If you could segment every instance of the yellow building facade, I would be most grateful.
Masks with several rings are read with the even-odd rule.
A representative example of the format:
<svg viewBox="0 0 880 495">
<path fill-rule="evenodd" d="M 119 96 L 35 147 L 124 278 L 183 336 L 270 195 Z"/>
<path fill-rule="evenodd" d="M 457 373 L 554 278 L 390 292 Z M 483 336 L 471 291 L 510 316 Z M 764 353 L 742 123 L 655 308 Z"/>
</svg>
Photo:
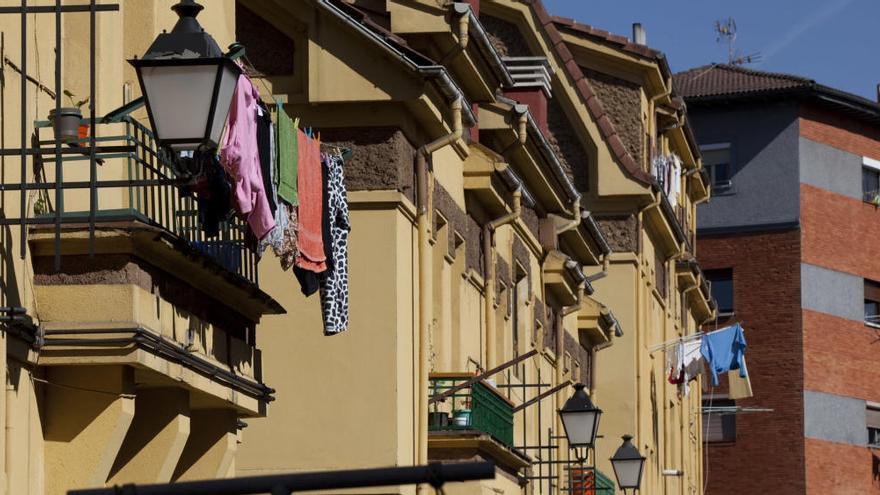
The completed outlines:
<svg viewBox="0 0 880 495">
<path fill-rule="evenodd" d="M 699 385 L 685 398 L 667 381 L 663 354 L 650 352 L 655 344 L 694 332 L 714 311 L 694 254 L 695 205 L 708 197 L 707 180 L 662 54 L 564 19 L 551 18 L 538 1 L 328 0 L 211 0 L 198 19 L 221 46 L 242 42 L 264 98 L 321 133 L 324 144 L 353 151 L 345 166 L 352 230 L 349 248 L 351 319 L 347 333 L 324 337 L 318 297 L 304 298 L 292 273 L 282 271 L 269 251 L 257 266 L 233 228 L 223 249 L 236 249 L 237 263 L 218 262 L 195 231 L 193 202 L 171 187 L 135 186 L 98 188 L 93 241 L 88 189 L 64 191 L 62 225 L 24 224 L 27 249 L 21 250 L 21 221 L 2 224 L 2 281 L 5 330 L 7 392 L 0 399 L 5 493 L 53 494 L 90 486 L 489 459 L 497 464 L 495 480 L 446 486 L 447 493 L 563 493 L 577 473 L 557 412 L 580 382 L 603 413 L 595 455 L 587 461 L 602 473 L 590 479 L 598 493 L 615 493 L 610 457 L 628 433 L 647 460 L 641 493 L 703 493 Z M 21 17 L 2 14 L 2 147 L 56 146 L 44 121 L 54 102 L 54 15 L 29 14 L 25 32 L 28 80 L 21 78 Z M 126 60 L 143 54 L 158 33 L 174 25 L 173 1 L 122 0 L 118 10 L 96 14 L 96 116 L 106 116 L 138 97 L 137 79 Z M 106 150 L 95 172 L 101 180 L 132 181 L 170 177 L 147 134 L 147 114 L 141 109 L 92 128 Z M 88 13 L 64 14 L 62 85 L 77 95 L 89 95 Z M 53 219 L 60 208 L 53 188 L 26 190 L 23 215 L 20 190 L 4 187 L 0 209 L 3 219 Z M 52 183 L 58 172 L 51 149 L 21 163 L 19 156 L 3 156 L 2 184 Z M 655 156 L 679 156 L 682 169 L 674 194 L 652 166 Z M 63 160 L 63 182 L 90 181 L 89 161 Z M 412 493 L 416 486 L 367 490 L 371 493 Z"/>
</svg>

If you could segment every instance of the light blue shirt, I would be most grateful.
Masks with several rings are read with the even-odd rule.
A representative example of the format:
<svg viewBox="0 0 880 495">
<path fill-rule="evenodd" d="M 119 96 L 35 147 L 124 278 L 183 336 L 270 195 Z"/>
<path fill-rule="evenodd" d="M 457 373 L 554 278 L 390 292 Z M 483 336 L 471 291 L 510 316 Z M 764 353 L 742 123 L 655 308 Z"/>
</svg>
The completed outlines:
<svg viewBox="0 0 880 495">
<path fill-rule="evenodd" d="M 742 327 L 738 323 L 720 330 L 708 333 L 703 337 L 700 351 L 710 370 L 712 379 L 712 386 L 719 386 L 718 374 L 733 370 L 739 369 L 741 378 L 747 376 L 743 361 L 746 343 Z"/>
</svg>

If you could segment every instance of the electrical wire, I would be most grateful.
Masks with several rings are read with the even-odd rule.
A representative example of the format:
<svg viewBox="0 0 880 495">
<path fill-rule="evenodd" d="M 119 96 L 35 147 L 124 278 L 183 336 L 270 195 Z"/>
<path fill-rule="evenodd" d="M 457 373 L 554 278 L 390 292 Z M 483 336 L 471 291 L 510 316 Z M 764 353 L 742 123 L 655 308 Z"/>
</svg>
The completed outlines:
<svg viewBox="0 0 880 495">
<path fill-rule="evenodd" d="M 33 382 L 37 382 L 56 387 L 67 389 L 87 392 L 108 395 L 128 399 L 136 399 L 136 394 L 119 393 L 108 391 L 79 387 L 51 382 L 47 380 L 34 377 L 31 373 L 30 378 Z"/>
</svg>

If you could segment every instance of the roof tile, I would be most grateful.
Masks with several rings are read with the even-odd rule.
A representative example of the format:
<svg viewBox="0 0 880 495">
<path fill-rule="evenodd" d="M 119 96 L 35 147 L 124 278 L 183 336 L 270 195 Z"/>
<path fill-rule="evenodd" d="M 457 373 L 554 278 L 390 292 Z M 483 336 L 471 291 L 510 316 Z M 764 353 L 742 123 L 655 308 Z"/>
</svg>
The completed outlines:
<svg viewBox="0 0 880 495">
<path fill-rule="evenodd" d="M 561 41 L 554 46 L 562 59 L 566 64 L 573 59 L 573 55 L 564 42 L 560 40 Z"/>
<path fill-rule="evenodd" d="M 674 85 L 677 94 L 690 98 L 749 94 L 786 89 L 807 88 L 816 84 L 813 80 L 788 74 L 759 71 L 742 67 L 722 64 L 713 64 L 688 70 L 674 75 Z"/>
</svg>

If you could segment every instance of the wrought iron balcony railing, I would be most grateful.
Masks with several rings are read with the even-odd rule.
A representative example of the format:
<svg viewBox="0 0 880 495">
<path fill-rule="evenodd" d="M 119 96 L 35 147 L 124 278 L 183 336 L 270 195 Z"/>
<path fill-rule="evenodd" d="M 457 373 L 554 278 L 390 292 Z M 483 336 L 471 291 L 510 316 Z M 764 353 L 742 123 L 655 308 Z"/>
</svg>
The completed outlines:
<svg viewBox="0 0 880 495">
<path fill-rule="evenodd" d="M 134 222 L 161 229 L 178 241 L 177 247 L 254 285 L 258 285 L 257 256 L 247 245 L 245 222 L 233 215 L 221 221 L 218 235 L 207 237 L 200 219 L 197 199 L 184 191 L 185 180 L 176 172 L 171 157 L 158 148 L 150 130 L 133 118 L 125 116 L 120 122 L 98 123 L 94 132 L 96 171 L 90 178 L 88 167 L 91 152 L 88 138 L 65 144 L 60 155 L 56 151 L 56 141 L 40 136 L 52 133 L 51 123 L 45 121 L 36 123 L 32 141 L 37 152 L 29 153 L 33 161 L 33 181 L 0 184 L 0 192 L 17 191 L 32 195 L 28 202 L 34 212 L 19 219 L 0 219 L 4 225 L 56 226 L 56 260 L 60 251 L 60 230 L 86 224 L 93 233 L 95 226 L 115 222 Z M 56 167 L 63 167 L 65 180 L 59 183 L 47 181 Z"/>
<path fill-rule="evenodd" d="M 513 406 L 498 394 L 492 386 L 484 382 L 477 382 L 469 387 L 454 393 L 446 399 L 444 403 L 435 403 L 433 411 L 430 415 L 429 431 L 437 431 L 476 430 L 490 435 L 499 442 L 509 447 L 513 447 Z M 445 375 L 431 376 L 430 385 L 431 396 L 442 393 L 469 379 L 472 375 Z"/>
</svg>

